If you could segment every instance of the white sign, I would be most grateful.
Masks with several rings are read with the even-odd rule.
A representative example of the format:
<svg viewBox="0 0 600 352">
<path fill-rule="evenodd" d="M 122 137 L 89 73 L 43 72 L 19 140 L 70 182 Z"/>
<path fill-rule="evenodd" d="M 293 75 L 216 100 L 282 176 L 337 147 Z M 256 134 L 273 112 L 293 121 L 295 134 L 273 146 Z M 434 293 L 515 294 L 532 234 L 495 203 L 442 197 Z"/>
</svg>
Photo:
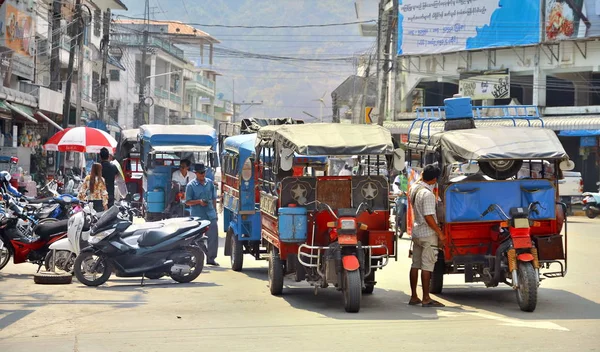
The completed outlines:
<svg viewBox="0 0 600 352">
<path fill-rule="evenodd" d="M 459 94 L 460 94 L 466 97 L 470 97 L 474 100 L 497 99 L 503 99 L 510 98 L 510 81 L 509 74 L 492 74 L 488 75 L 481 75 L 471 76 L 464 79 L 460 79 L 459 84 Z"/>
</svg>

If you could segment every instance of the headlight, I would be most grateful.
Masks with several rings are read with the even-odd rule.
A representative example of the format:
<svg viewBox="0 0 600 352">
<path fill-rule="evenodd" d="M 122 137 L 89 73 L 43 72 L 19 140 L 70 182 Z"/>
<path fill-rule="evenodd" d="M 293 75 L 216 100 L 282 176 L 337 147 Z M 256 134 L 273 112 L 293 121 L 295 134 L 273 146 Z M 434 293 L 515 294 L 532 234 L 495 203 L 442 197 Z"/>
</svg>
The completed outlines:
<svg viewBox="0 0 600 352">
<path fill-rule="evenodd" d="M 352 230 L 356 229 L 356 223 L 354 219 L 348 219 L 344 220 L 341 220 L 341 229 L 344 230 Z"/>
<path fill-rule="evenodd" d="M 116 230 L 114 229 L 109 229 L 98 234 L 90 237 L 88 241 L 91 244 L 96 244 L 110 235 Z"/>
<path fill-rule="evenodd" d="M 242 172 L 242 178 L 244 181 L 248 181 L 251 179 L 252 175 L 252 163 L 250 159 L 251 158 L 247 158 L 243 165 Z"/>
</svg>

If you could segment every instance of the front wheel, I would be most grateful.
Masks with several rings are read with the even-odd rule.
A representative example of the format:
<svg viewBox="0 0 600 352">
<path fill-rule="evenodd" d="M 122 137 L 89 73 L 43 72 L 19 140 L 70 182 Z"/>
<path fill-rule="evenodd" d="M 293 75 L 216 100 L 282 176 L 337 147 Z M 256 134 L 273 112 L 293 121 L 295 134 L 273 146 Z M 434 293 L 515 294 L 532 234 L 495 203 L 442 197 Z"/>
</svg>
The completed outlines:
<svg viewBox="0 0 600 352">
<path fill-rule="evenodd" d="M 112 271 L 111 267 L 106 258 L 97 256 L 90 252 L 80 253 L 75 260 L 74 267 L 74 271 L 75 275 L 80 282 L 87 286 L 98 286 L 103 284 L 110 278 Z"/>
<path fill-rule="evenodd" d="M 535 310 L 537 303 L 538 280 L 535 269 L 533 267 L 532 263 L 528 262 L 519 262 L 517 271 L 518 283 L 518 287 L 516 291 L 517 299 L 519 306 L 522 311 L 531 312 Z"/>
<path fill-rule="evenodd" d="M 362 286 L 361 281 L 360 274 L 359 270 L 351 271 L 344 270 L 343 276 L 344 284 L 343 294 L 344 296 L 344 305 L 345 311 L 351 313 L 355 313 L 359 312 L 362 296 Z"/>
<path fill-rule="evenodd" d="M 12 254 L 10 250 L 6 245 L 0 237 L 0 270 L 1 270 L 7 265 L 10 260 Z"/>
<path fill-rule="evenodd" d="M 54 265 L 55 269 L 58 269 L 67 272 L 73 272 L 74 263 L 76 256 L 75 254 L 69 251 L 58 251 L 50 250 L 47 254 L 44 261 L 45 271 L 51 271 L 52 263 L 53 259 L 55 261 Z M 57 257 L 53 258 L 53 253 L 56 252 L 56 256 Z"/>
<path fill-rule="evenodd" d="M 585 210 L 585 214 L 588 218 L 592 219 L 596 218 L 598 214 L 592 209 L 589 207 L 588 206 Z"/>
<path fill-rule="evenodd" d="M 200 248 L 196 247 L 187 247 L 183 250 L 187 253 L 179 260 L 175 262 L 175 265 L 185 265 L 189 267 L 189 271 L 183 274 L 183 271 L 178 272 L 172 272 L 170 276 L 174 280 L 180 283 L 188 283 L 196 279 L 201 273 L 203 269 L 205 259 L 204 252 Z"/>
<path fill-rule="evenodd" d="M 231 267 L 233 271 L 241 271 L 243 267 L 243 242 L 239 240 L 238 236 L 231 230 L 231 252 L 230 259 Z"/>
<path fill-rule="evenodd" d="M 280 258 L 279 251 L 276 247 L 272 247 L 269 258 L 268 274 L 270 291 L 272 295 L 281 295 L 283 290 L 284 277 L 283 268 L 283 264 Z"/>
</svg>

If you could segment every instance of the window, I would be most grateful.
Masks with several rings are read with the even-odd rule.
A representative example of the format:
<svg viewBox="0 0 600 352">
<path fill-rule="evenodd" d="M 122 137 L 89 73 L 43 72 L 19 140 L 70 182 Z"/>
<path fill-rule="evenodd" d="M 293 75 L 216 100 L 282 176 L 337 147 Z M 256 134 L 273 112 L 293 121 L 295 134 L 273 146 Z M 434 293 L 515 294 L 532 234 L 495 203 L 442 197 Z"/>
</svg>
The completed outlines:
<svg viewBox="0 0 600 352">
<path fill-rule="evenodd" d="M 109 73 L 110 81 L 119 81 L 120 79 L 120 71 L 118 70 L 110 70 Z"/>
<path fill-rule="evenodd" d="M 223 162 L 222 169 L 225 174 L 235 177 L 237 177 L 237 173 L 239 160 L 239 154 L 229 153 L 231 152 L 226 152 L 223 158 Z"/>
</svg>

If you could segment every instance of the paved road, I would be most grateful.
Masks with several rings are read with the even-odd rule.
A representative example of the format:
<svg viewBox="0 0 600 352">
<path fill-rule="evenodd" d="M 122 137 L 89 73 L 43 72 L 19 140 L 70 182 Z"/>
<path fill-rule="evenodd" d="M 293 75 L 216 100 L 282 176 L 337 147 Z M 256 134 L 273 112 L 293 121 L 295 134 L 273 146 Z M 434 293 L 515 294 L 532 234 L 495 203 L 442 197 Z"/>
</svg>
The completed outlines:
<svg viewBox="0 0 600 352">
<path fill-rule="evenodd" d="M 378 284 L 373 295 L 364 297 L 360 314 L 344 314 L 339 291 L 322 289 L 317 296 L 307 284 L 287 280 L 283 297 L 273 297 L 268 293 L 266 262 L 257 262 L 246 256 L 244 273 L 235 273 L 227 268 L 207 268 L 194 283 L 177 285 L 168 279 L 153 281 L 141 288 L 137 279 L 113 279 L 105 286 L 95 289 L 77 283 L 67 286 L 36 286 L 30 277 L 35 268 L 30 264 L 8 265 L 0 274 L 0 351 L 163 351 L 242 351 L 255 350 L 318 351 L 415 350 L 474 351 L 515 348 L 526 351 L 583 351 L 600 349 L 600 279 L 594 273 L 600 245 L 600 220 L 593 221 L 583 218 L 574 218 L 569 225 L 569 275 L 565 278 L 542 281 L 537 311 L 525 314 L 518 309 L 514 292 L 508 287 L 488 289 L 478 284 L 464 284 L 461 276 L 447 276 L 443 295 L 438 296 L 448 307 L 438 310 L 408 306 L 408 241 L 401 240 L 401 258 L 379 273 Z"/>
</svg>

